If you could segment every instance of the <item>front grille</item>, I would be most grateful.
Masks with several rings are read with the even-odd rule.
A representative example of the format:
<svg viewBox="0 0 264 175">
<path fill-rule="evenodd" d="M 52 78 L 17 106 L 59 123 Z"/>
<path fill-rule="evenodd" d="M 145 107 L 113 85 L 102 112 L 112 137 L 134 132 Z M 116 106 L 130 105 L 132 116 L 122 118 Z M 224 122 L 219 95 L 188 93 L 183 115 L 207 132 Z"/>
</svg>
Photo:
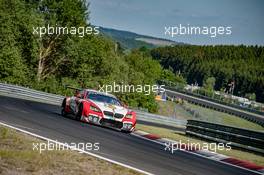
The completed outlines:
<svg viewBox="0 0 264 175">
<path fill-rule="evenodd" d="M 122 114 L 116 113 L 115 112 L 114 117 L 119 119 L 124 117 L 124 115 Z"/>
<path fill-rule="evenodd" d="M 104 115 L 108 116 L 112 116 L 112 118 L 114 114 L 112 113 L 114 112 L 104 111 Z"/>
<path fill-rule="evenodd" d="M 108 111 L 104 111 L 104 115 L 114 117 L 119 119 L 124 117 L 124 115 L 119 113 L 115 113 Z"/>
<path fill-rule="evenodd" d="M 108 126 L 120 129 L 123 127 L 123 123 L 118 121 L 107 119 L 104 118 L 100 120 L 101 125 L 106 126 Z"/>
</svg>

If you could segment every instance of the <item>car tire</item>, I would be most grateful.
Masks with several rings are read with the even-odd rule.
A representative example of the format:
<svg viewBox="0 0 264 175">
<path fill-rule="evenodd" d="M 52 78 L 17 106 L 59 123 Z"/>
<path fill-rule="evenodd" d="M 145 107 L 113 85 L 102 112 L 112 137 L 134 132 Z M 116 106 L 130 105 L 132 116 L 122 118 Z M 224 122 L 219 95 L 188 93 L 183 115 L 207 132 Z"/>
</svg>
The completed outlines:
<svg viewBox="0 0 264 175">
<path fill-rule="evenodd" d="M 61 105 L 62 109 L 61 110 L 61 114 L 63 117 L 67 117 L 67 114 L 65 110 L 66 104 L 66 98 L 65 98 L 62 103 L 62 107 Z"/>
<path fill-rule="evenodd" d="M 75 119 L 78 121 L 80 121 L 82 114 L 83 109 L 83 105 L 81 102 L 78 107 L 78 111 L 75 116 Z"/>
<path fill-rule="evenodd" d="M 128 134 L 132 133 L 134 131 L 122 130 L 121 132 Z"/>
</svg>

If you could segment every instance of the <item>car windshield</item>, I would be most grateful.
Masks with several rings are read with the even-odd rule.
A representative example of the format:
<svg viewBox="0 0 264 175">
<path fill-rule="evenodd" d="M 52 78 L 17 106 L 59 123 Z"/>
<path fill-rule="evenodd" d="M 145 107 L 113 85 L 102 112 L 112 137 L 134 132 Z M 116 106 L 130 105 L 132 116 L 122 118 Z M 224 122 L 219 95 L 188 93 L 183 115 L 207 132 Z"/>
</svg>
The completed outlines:
<svg viewBox="0 0 264 175">
<path fill-rule="evenodd" d="M 121 106 L 121 103 L 116 98 L 109 96 L 97 93 L 91 92 L 89 92 L 87 98 L 95 101 L 106 103 L 110 104 L 115 105 Z"/>
</svg>

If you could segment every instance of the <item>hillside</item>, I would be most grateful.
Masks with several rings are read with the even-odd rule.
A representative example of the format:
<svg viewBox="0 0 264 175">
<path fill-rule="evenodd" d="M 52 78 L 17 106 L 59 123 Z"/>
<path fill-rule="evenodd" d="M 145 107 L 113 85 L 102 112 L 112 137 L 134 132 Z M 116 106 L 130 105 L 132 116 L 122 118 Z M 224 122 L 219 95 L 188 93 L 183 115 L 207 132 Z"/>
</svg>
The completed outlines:
<svg viewBox="0 0 264 175">
<path fill-rule="evenodd" d="M 143 35 L 127 31 L 125 31 L 113 29 L 108 28 L 100 27 L 100 32 L 110 37 L 115 40 L 115 41 L 120 43 L 123 48 L 128 49 L 139 48 L 144 46 L 148 48 L 153 48 L 161 46 L 164 46 L 179 45 L 184 43 L 181 43 L 170 40 L 159 38 Z"/>
<path fill-rule="evenodd" d="M 180 46 L 157 48 L 153 49 L 151 52 L 152 57 L 160 62 L 164 68 L 172 68 L 176 72 L 180 72 L 186 79 L 188 84 L 197 83 L 201 86 L 204 85 L 209 78 L 213 79 L 212 87 L 216 90 L 226 90 L 231 88 L 230 83 L 234 82 L 233 94 L 239 96 L 253 96 L 257 102 L 264 102 L 264 46 L 247 46 L 241 45 L 237 46 L 231 45 L 203 46 L 185 45 L 184 46 Z"/>
</svg>

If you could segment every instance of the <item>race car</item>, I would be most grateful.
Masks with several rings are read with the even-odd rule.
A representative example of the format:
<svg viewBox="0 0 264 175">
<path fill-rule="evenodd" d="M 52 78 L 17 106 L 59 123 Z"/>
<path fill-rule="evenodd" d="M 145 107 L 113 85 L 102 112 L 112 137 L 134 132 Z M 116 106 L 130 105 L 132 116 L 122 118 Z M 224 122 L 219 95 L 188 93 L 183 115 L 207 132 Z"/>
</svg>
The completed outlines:
<svg viewBox="0 0 264 175">
<path fill-rule="evenodd" d="M 77 121 L 78 120 L 89 123 L 93 123 L 93 124 L 105 126 L 118 129 L 118 130 L 127 132 L 131 132 L 135 129 L 136 121 L 136 113 L 127 108 L 126 106 L 113 95 L 111 94 L 89 89 L 77 89 L 75 95 L 71 97 L 65 97 L 62 104 L 61 114 L 64 116 L 73 115 Z"/>
</svg>

